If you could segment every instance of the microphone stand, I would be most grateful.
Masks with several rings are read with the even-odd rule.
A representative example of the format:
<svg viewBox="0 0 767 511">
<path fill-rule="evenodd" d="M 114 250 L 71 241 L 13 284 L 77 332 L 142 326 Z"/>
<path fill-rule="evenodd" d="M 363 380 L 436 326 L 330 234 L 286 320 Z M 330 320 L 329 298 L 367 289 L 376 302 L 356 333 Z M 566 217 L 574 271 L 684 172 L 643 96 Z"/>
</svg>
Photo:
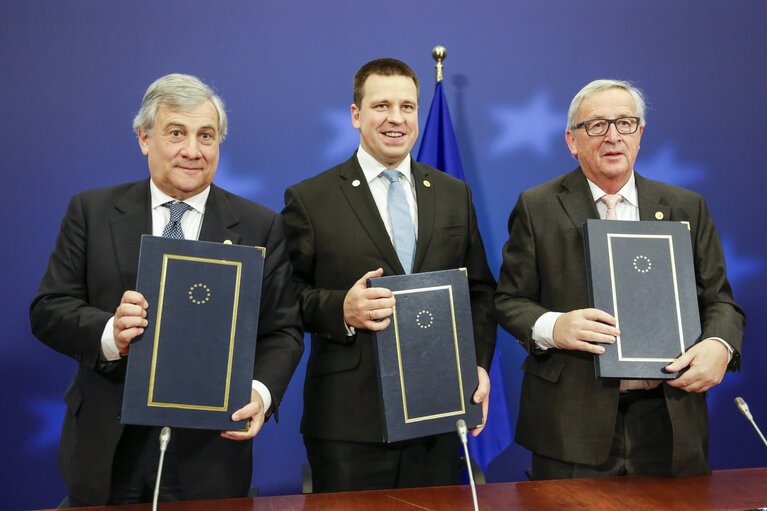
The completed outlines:
<svg viewBox="0 0 767 511">
<path fill-rule="evenodd" d="M 469 477 L 472 494 L 474 509 L 475 511 L 479 511 L 477 498 L 476 487 L 473 475 L 469 453 L 467 439 L 467 427 L 465 422 L 463 419 L 459 419 L 456 423 L 457 431 L 464 449 L 465 457 L 465 461 Z"/>
</svg>

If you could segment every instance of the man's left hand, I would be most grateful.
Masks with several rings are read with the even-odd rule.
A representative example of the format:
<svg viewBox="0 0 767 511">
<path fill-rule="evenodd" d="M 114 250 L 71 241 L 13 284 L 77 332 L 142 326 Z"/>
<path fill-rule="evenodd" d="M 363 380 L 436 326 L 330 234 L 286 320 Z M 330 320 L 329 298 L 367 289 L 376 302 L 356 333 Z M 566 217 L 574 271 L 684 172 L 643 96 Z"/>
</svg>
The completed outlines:
<svg viewBox="0 0 767 511">
<path fill-rule="evenodd" d="M 704 392 L 722 381 L 728 364 L 728 350 L 722 343 L 715 339 L 706 339 L 691 347 L 687 352 L 665 368 L 668 372 L 676 372 L 688 367 L 688 369 L 679 377 L 666 383 L 671 386 L 676 387 L 688 392 Z"/>
<path fill-rule="evenodd" d="M 482 403 L 482 412 L 483 418 L 482 425 L 471 430 L 472 436 L 477 437 L 481 432 L 486 424 L 489 400 L 490 388 L 490 380 L 487 372 L 483 367 L 477 366 L 478 376 L 478 386 L 473 396 L 474 403 Z"/>
<path fill-rule="evenodd" d="M 242 408 L 236 411 L 232 416 L 232 420 L 236 421 L 249 419 L 248 427 L 247 431 L 221 431 L 221 437 L 233 440 L 247 440 L 255 437 L 260 430 L 265 420 L 265 413 L 263 401 L 259 393 L 255 390 L 251 388 L 251 402 Z"/>
</svg>

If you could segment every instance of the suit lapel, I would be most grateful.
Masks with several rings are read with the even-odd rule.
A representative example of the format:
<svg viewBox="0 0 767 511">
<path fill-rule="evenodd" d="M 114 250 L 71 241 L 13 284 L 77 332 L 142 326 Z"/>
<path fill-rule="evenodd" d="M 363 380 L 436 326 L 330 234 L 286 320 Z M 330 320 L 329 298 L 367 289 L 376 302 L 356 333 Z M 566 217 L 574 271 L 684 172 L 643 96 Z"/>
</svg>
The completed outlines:
<svg viewBox="0 0 767 511">
<path fill-rule="evenodd" d="M 665 203 L 661 196 L 657 187 L 653 186 L 652 182 L 644 178 L 635 172 L 635 176 L 639 205 L 640 220 L 647 221 L 670 220 L 671 216 L 671 206 Z"/>
<path fill-rule="evenodd" d="M 206 203 L 204 215 L 199 238 L 200 241 L 207 241 L 222 242 L 229 239 L 233 244 L 239 244 L 241 240 L 241 236 L 230 228 L 239 223 L 239 218 L 233 209 L 225 193 L 215 185 L 211 185 L 210 192 Z"/>
<path fill-rule="evenodd" d="M 358 162 L 355 154 L 352 158 L 342 165 L 339 175 L 339 185 L 351 208 L 360 223 L 383 258 L 394 271 L 399 274 L 404 273 L 403 269 L 371 193 L 366 179 Z"/>
<path fill-rule="evenodd" d="M 136 281 L 131 277 L 135 275 L 137 270 L 140 247 L 141 234 L 152 234 L 150 204 L 149 179 L 137 183 L 132 187 L 128 189 L 115 205 L 118 213 L 110 222 L 112 241 L 120 273 L 124 277 L 123 289 L 135 289 Z"/>
<path fill-rule="evenodd" d="M 416 193 L 418 230 L 418 236 L 414 263 L 413 272 L 418 272 L 427 252 L 433 232 L 435 223 L 435 193 L 431 186 L 426 186 L 425 183 L 429 181 L 429 175 L 431 171 L 428 167 L 411 159 L 411 177 L 414 181 Z"/>
<path fill-rule="evenodd" d="M 588 219 L 600 219 L 599 214 L 594 203 L 591 192 L 586 179 L 579 167 L 566 176 L 562 183 L 563 190 L 558 193 L 559 201 L 572 222 L 582 237 L 582 230 L 584 222 Z"/>
</svg>

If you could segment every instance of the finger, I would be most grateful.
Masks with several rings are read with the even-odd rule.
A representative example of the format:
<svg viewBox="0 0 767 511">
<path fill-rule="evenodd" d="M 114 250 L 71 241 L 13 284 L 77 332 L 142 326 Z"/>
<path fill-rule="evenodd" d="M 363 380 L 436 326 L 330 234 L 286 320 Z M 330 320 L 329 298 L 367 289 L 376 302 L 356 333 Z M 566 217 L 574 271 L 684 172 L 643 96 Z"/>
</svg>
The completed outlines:
<svg viewBox="0 0 767 511">
<path fill-rule="evenodd" d="M 670 364 L 665 367 L 665 370 L 669 372 L 678 372 L 685 368 L 689 366 L 693 359 L 693 355 L 691 351 L 687 351 L 686 353 L 679 357 Z"/>
<path fill-rule="evenodd" d="M 375 278 L 379 277 L 383 275 L 383 269 L 379 267 L 378 269 L 366 273 L 353 285 L 365 288 L 367 288 L 367 279 L 371 278 Z"/>
<path fill-rule="evenodd" d="M 612 325 L 616 325 L 617 321 L 613 316 L 606 312 L 599 309 L 590 308 L 588 309 L 584 309 L 584 317 L 589 320 L 603 322 Z"/>
<path fill-rule="evenodd" d="M 389 317 L 387 317 L 380 321 L 373 321 L 369 320 L 364 322 L 364 327 L 369 330 L 374 331 L 380 331 L 386 329 L 389 325 L 391 321 Z"/>
<path fill-rule="evenodd" d="M 368 320 L 377 320 L 386 318 L 390 317 L 393 313 L 393 308 L 379 308 L 381 309 L 368 310 L 367 317 Z"/>
<path fill-rule="evenodd" d="M 265 418 L 263 412 L 259 412 L 249 418 L 247 429 L 241 430 L 242 431 L 236 430 L 221 432 L 221 436 L 228 439 L 241 441 L 242 440 L 246 440 L 255 437 L 258 433 L 263 425 Z M 242 411 L 242 409 L 235 413 Z"/>
<path fill-rule="evenodd" d="M 121 303 L 129 303 L 138 305 L 144 308 L 148 307 L 148 303 L 142 294 L 136 291 L 130 290 L 125 291 L 121 299 Z"/>
<path fill-rule="evenodd" d="M 142 328 L 148 326 L 148 321 L 144 318 L 140 316 L 120 316 L 118 319 L 117 315 L 114 322 L 114 330 L 121 331 L 132 328 Z"/>
<path fill-rule="evenodd" d="M 121 304 L 116 310 L 115 316 L 118 318 L 125 317 L 139 317 L 141 318 L 146 317 L 146 309 L 138 305 L 125 303 L 127 304 Z"/>
<path fill-rule="evenodd" d="M 594 331 L 590 330 L 586 330 L 581 332 L 578 336 L 579 339 L 583 341 L 610 344 L 614 343 L 616 340 L 616 336 L 609 334 L 601 333 Z"/>
<path fill-rule="evenodd" d="M 363 295 L 369 301 L 365 304 L 366 308 L 373 310 L 376 309 L 383 309 L 387 308 L 389 309 L 393 308 L 396 304 L 396 300 L 393 296 L 391 291 L 387 289 L 383 288 L 372 288 L 365 291 L 368 291 L 379 289 L 383 290 L 387 292 L 389 296 L 383 296 Z"/>
<path fill-rule="evenodd" d="M 588 352 L 595 354 L 602 354 L 605 352 L 605 348 L 603 346 L 596 344 L 592 344 L 588 342 L 580 341 L 576 341 L 570 349 Z"/>
</svg>

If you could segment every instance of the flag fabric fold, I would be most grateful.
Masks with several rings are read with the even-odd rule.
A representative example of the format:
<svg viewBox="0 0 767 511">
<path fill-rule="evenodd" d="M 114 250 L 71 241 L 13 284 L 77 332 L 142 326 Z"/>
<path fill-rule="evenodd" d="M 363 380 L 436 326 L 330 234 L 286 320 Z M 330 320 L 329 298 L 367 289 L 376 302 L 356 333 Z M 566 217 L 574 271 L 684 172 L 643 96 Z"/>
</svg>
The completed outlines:
<svg viewBox="0 0 767 511">
<path fill-rule="evenodd" d="M 447 173 L 461 180 L 465 179 L 457 143 L 443 87 L 443 81 L 436 83 L 434 95 L 423 133 L 417 160 Z M 511 444 L 513 438 L 499 357 L 500 351 L 497 345 L 494 354 L 495 363 L 492 364 L 490 373 L 491 389 L 487 425 L 479 436 L 472 441 L 471 454 L 484 471 L 493 459 Z"/>
</svg>

